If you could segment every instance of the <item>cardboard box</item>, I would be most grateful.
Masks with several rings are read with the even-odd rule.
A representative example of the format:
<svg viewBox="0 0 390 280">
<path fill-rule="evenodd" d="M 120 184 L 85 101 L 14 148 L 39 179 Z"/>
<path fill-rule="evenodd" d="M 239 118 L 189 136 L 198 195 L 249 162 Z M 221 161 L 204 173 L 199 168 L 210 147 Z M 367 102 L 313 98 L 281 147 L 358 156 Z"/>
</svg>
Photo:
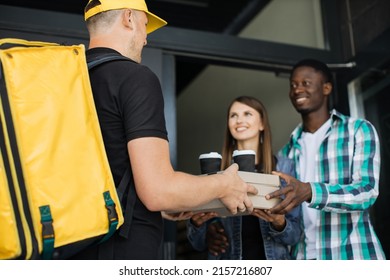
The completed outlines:
<svg viewBox="0 0 390 280">
<path fill-rule="evenodd" d="M 262 209 L 268 209 L 279 203 L 281 200 L 276 198 L 268 200 L 265 199 L 265 195 L 279 189 L 280 183 L 279 176 L 270 174 L 265 174 L 249 172 L 238 171 L 239 176 L 246 182 L 256 187 L 258 191 L 258 195 L 249 195 L 250 198 L 255 208 Z M 208 203 L 199 207 L 190 209 L 189 211 L 193 211 L 194 213 L 207 212 L 214 212 L 218 213 L 222 217 L 233 216 L 227 208 L 226 208 L 218 198 Z M 245 215 L 250 214 L 246 211 L 244 212 L 239 212 L 234 216 Z"/>
</svg>

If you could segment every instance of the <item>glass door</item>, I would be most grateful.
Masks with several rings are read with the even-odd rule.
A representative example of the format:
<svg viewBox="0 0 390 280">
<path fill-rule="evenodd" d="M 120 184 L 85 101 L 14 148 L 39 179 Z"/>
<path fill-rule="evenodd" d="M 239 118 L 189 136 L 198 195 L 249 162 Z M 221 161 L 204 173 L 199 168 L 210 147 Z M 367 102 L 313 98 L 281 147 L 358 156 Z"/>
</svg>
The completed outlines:
<svg viewBox="0 0 390 280">
<path fill-rule="evenodd" d="M 377 234 L 381 242 L 387 258 L 390 259 L 390 186 L 390 95 L 390 67 L 383 66 L 379 69 L 371 70 L 349 84 L 349 96 L 351 116 L 367 118 L 375 127 L 379 135 L 381 154 L 381 170 L 379 186 L 379 196 L 372 210 L 373 223 Z"/>
</svg>

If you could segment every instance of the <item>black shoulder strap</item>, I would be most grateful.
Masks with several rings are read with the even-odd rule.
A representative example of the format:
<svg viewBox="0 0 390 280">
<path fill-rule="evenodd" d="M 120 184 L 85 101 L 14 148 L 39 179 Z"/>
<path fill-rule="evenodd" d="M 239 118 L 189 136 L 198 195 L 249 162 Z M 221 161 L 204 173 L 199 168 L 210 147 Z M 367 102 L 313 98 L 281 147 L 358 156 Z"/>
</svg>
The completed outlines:
<svg viewBox="0 0 390 280">
<path fill-rule="evenodd" d="M 132 175 L 131 168 L 127 167 L 125 172 L 117 189 L 118 196 L 122 204 L 122 208 L 124 211 L 124 222 L 119 231 L 119 235 L 125 238 L 128 238 L 133 216 L 134 208 L 136 201 L 136 192 L 134 184 L 131 179 Z M 126 201 L 123 200 L 126 198 Z"/>
<path fill-rule="evenodd" d="M 136 192 L 134 184 L 132 180 L 131 181 L 132 174 L 130 166 L 126 168 L 126 170 L 117 188 L 117 192 L 124 214 L 124 223 L 119 230 L 119 235 L 125 238 L 128 238 L 132 220 L 135 202 L 136 202 Z M 100 65 L 110 61 L 120 60 L 124 60 L 131 61 L 130 59 L 120 55 L 114 54 L 106 54 L 87 60 L 88 69 L 90 70 Z M 98 250 L 99 254 L 99 259 L 113 259 L 114 253 L 114 242 L 113 237 L 100 245 Z"/>
<path fill-rule="evenodd" d="M 124 223 L 120 228 L 118 233 L 122 237 L 128 239 L 129 233 L 131 226 L 136 198 L 136 192 L 131 176 L 132 172 L 130 167 L 128 167 L 125 172 L 117 188 L 117 192 L 124 214 Z M 110 260 L 114 259 L 114 238 L 112 237 L 99 245 L 98 250 L 98 259 L 103 260 Z M 126 191 L 128 193 L 125 195 Z M 126 201 L 123 200 L 126 198 Z"/>
<path fill-rule="evenodd" d="M 113 54 L 109 53 L 111 54 L 104 54 L 99 56 L 92 59 L 87 59 L 87 61 L 88 69 L 90 70 L 97 66 L 105 63 L 111 61 L 120 60 L 124 60 L 131 61 L 130 59 L 121 55 L 117 54 Z"/>
</svg>

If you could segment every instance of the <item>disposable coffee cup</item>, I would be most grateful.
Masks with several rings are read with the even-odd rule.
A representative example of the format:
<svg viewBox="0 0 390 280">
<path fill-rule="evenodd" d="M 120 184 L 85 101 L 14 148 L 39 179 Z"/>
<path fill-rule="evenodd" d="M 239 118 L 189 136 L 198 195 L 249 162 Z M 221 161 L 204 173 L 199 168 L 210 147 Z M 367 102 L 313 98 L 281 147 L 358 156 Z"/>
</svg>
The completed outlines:
<svg viewBox="0 0 390 280">
<path fill-rule="evenodd" d="M 256 155 L 255 151 L 251 150 L 235 150 L 232 155 L 234 163 L 237 163 L 239 166 L 239 171 L 241 171 L 254 172 L 256 167 L 255 166 L 255 155 Z"/>
<path fill-rule="evenodd" d="M 220 171 L 221 167 L 222 156 L 219 153 L 215 152 L 211 152 L 209 153 L 201 154 L 199 157 L 201 172 L 201 174 L 205 174 L 216 173 Z"/>
</svg>

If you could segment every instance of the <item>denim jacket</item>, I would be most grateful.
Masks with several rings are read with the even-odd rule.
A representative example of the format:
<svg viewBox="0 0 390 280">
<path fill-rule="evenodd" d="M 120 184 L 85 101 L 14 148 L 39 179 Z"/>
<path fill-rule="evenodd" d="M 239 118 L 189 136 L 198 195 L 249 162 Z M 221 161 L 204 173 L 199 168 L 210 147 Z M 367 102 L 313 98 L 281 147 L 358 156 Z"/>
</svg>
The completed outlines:
<svg viewBox="0 0 390 280">
<path fill-rule="evenodd" d="M 271 224 L 259 218 L 259 223 L 264 245 L 265 255 L 268 260 L 280 260 L 291 259 L 290 250 L 290 246 L 295 245 L 299 240 L 302 230 L 300 220 L 300 207 L 296 207 L 286 215 L 286 225 L 283 231 L 279 232 L 272 228 Z M 221 222 L 228 237 L 229 245 L 225 253 L 214 256 L 208 252 L 208 259 L 235 260 L 242 259 L 241 229 L 242 225 L 242 216 L 231 216 L 231 217 L 211 219 L 198 228 L 192 224 L 190 220 L 187 221 L 187 236 L 190 243 L 195 250 L 202 251 L 207 249 L 206 236 L 206 232 L 208 224 L 217 220 Z M 292 161 L 286 158 L 278 158 L 277 166 L 277 170 L 287 174 L 294 175 L 294 167 Z M 282 186 L 284 185 L 282 181 Z"/>
</svg>

